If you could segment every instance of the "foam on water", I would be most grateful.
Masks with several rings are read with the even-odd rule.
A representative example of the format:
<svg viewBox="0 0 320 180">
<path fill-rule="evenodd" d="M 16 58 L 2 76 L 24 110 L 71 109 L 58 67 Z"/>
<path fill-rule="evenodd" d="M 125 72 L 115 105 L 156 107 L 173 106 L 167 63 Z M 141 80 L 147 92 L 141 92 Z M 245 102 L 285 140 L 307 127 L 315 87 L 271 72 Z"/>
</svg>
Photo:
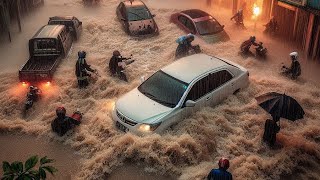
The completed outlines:
<svg viewBox="0 0 320 180">
<path fill-rule="evenodd" d="M 31 109 L 26 118 L 22 118 L 21 111 L 27 90 L 19 84 L 16 71 L 1 73 L 0 80 L 0 131 L 19 132 L 46 137 L 69 145 L 84 158 L 81 169 L 77 175 L 78 179 L 99 179 L 110 173 L 117 167 L 127 160 L 144 162 L 152 169 L 164 174 L 174 174 L 182 180 L 190 179 L 203 179 L 214 166 L 221 156 L 228 157 L 231 161 L 230 170 L 236 179 L 277 179 L 286 177 L 290 175 L 299 179 L 320 178 L 320 111 L 319 107 L 320 99 L 320 91 L 318 86 L 310 82 L 304 75 L 297 81 L 292 81 L 279 75 L 278 71 L 281 62 L 290 63 L 286 58 L 290 48 L 253 31 L 247 31 L 235 30 L 225 12 L 213 14 L 225 27 L 231 38 L 229 42 L 214 44 L 205 44 L 197 39 L 206 54 L 214 55 L 231 60 L 247 68 L 250 72 L 250 83 L 249 87 L 230 97 L 217 106 L 205 108 L 171 128 L 161 136 L 156 134 L 146 137 L 138 137 L 129 133 L 125 134 L 116 130 L 110 115 L 111 107 L 115 100 L 138 85 L 142 76 L 147 76 L 173 61 L 176 46 L 175 39 L 184 33 L 168 20 L 171 14 L 178 11 L 175 7 L 165 8 L 158 8 L 152 4 L 151 10 L 156 16 L 156 20 L 160 29 L 160 35 L 147 39 L 138 39 L 127 36 L 122 30 L 116 18 L 114 10 L 120 1 L 116 0 L 103 1 L 100 7 L 94 8 L 84 8 L 79 1 L 63 0 L 56 1 L 46 1 L 46 5 L 34 16 L 44 22 L 49 16 L 74 14 L 83 21 L 83 33 L 80 41 L 75 43 L 72 51 L 67 58 L 63 60 L 56 73 L 51 87 L 42 87 L 45 96 Z M 293 122 L 286 120 L 281 120 L 281 130 L 277 137 L 280 147 L 271 149 L 261 142 L 265 119 L 270 117 L 257 104 L 254 97 L 270 91 L 284 92 L 296 98 L 303 106 L 306 114 L 304 119 Z M 70 115 L 78 107 L 84 114 L 83 123 L 63 137 L 59 137 L 51 132 L 50 123 L 55 117 L 55 108 L 60 105 L 64 105 Z M 74 73 L 74 66 L 78 50 L 86 50 L 88 55 L 87 62 L 96 68 L 102 77 L 95 78 L 86 90 L 78 90 Z M 241 42 L 251 34 L 259 35 L 271 53 L 279 51 L 270 55 L 268 61 L 258 61 L 251 57 L 244 59 L 238 55 L 238 49 Z M 136 62 L 127 67 L 127 72 L 130 83 L 128 84 L 109 76 L 106 68 L 112 53 L 116 48 L 126 56 L 133 54 Z M 8 58 L 18 61 L 12 52 Z M 252 29 L 253 25 L 249 23 L 247 28 Z"/>
</svg>

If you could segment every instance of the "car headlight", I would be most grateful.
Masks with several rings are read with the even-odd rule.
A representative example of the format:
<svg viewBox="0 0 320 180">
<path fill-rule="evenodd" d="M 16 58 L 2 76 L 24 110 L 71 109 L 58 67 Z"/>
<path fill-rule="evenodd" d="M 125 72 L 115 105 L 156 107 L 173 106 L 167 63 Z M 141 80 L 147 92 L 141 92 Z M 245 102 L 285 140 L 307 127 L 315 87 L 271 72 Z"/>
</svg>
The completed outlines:
<svg viewBox="0 0 320 180">
<path fill-rule="evenodd" d="M 158 123 L 156 124 L 141 124 L 138 128 L 140 131 L 145 132 L 151 132 L 157 129 L 161 124 L 162 123 Z"/>
</svg>

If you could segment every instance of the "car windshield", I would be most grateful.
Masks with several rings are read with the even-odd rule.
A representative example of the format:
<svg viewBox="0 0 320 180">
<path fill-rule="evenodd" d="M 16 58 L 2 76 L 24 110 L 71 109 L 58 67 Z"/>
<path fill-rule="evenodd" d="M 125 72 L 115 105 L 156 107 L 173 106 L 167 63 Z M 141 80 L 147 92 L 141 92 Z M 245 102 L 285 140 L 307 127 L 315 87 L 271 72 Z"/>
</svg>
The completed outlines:
<svg viewBox="0 0 320 180">
<path fill-rule="evenodd" d="M 197 28 L 200 35 L 204 35 L 213 34 L 217 33 L 223 30 L 222 26 L 214 19 L 211 19 L 209 20 L 197 22 L 195 23 Z"/>
<path fill-rule="evenodd" d="M 162 71 L 158 71 L 138 87 L 138 90 L 146 96 L 155 101 L 165 106 L 172 108 L 176 106 L 179 102 L 182 96 L 186 90 L 188 86 L 188 84 L 178 80 L 165 73 Z"/>
<path fill-rule="evenodd" d="M 136 21 L 148 19 L 151 19 L 152 17 L 150 13 L 146 7 L 131 7 L 133 8 L 128 8 L 128 20 L 131 21 Z"/>
</svg>

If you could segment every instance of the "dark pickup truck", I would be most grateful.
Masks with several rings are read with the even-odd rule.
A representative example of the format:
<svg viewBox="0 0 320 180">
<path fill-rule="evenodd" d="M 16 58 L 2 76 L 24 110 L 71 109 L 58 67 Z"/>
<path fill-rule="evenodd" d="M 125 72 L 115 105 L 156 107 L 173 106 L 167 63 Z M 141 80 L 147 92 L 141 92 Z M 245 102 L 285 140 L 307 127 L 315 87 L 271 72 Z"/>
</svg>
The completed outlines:
<svg viewBox="0 0 320 180">
<path fill-rule="evenodd" d="M 67 32 L 66 26 L 62 25 L 46 25 L 41 28 L 34 36 L 33 38 L 29 40 L 29 48 L 30 58 L 23 66 L 19 71 L 19 78 L 21 82 L 27 82 L 31 83 L 38 82 L 47 82 L 52 80 L 54 72 L 62 59 L 67 55 L 71 47 L 73 40 L 71 34 Z"/>
<path fill-rule="evenodd" d="M 67 27 L 67 31 L 69 31 L 74 39 L 74 40 L 78 40 L 82 31 L 82 22 L 75 17 L 73 16 L 53 16 L 55 17 L 50 17 L 48 23 L 50 25 L 65 25 Z"/>
</svg>

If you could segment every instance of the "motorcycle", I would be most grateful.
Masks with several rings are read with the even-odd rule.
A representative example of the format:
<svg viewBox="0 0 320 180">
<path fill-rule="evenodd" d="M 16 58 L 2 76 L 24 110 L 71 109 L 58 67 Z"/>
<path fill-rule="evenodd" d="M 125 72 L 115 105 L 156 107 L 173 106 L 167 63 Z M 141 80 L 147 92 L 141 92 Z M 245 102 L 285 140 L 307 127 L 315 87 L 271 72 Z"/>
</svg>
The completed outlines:
<svg viewBox="0 0 320 180">
<path fill-rule="evenodd" d="M 27 92 L 27 96 L 26 101 L 24 105 L 24 114 L 33 106 L 34 102 L 38 101 L 38 100 L 40 97 L 42 93 L 40 89 L 34 86 L 30 86 L 29 89 L 30 89 L 28 93 Z"/>
<path fill-rule="evenodd" d="M 71 118 L 79 122 L 80 123 L 82 121 L 83 113 L 81 113 L 78 109 L 71 115 L 70 119 Z"/>
<path fill-rule="evenodd" d="M 255 48 L 256 52 L 256 56 L 259 57 L 266 58 L 267 48 L 263 47 L 263 43 L 261 42 L 257 45 L 259 46 Z"/>
<path fill-rule="evenodd" d="M 188 56 L 195 54 L 198 54 L 202 52 L 202 51 L 199 45 L 194 45 L 196 46 L 192 46 L 192 48 L 190 48 L 186 54 L 182 54 L 185 53 L 179 49 L 179 46 L 177 47 L 175 55 L 175 58 L 178 59 Z"/>
</svg>

